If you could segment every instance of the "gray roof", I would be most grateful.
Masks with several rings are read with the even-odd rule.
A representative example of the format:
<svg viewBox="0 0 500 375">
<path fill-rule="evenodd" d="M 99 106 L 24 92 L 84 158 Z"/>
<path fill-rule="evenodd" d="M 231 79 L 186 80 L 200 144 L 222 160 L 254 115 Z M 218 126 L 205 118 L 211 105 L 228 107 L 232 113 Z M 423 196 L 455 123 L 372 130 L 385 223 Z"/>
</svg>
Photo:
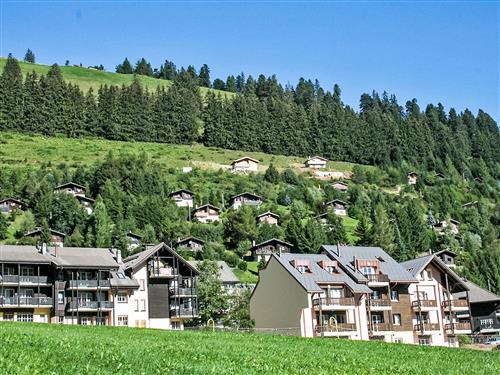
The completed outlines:
<svg viewBox="0 0 500 375">
<path fill-rule="evenodd" d="M 68 182 L 64 183 L 55 187 L 54 190 L 57 190 L 62 189 L 68 186 L 72 186 L 80 188 L 84 190 L 85 190 L 85 187 L 79 184 L 71 182 Z"/>
<path fill-rule="evenodd" d="M 461 278 L 434 254 L 424 256 L 420 257 L 404 262 L 400 263 L 406 270 L 416 277 L 428 264 L 432 262 L 443 272 L 447 273 L 456 283 L 463 291 L 468 290 L 468 288 Z"/>
<path fill-rule="evenodd" d="M 497 295 L 485 289 L 470 281 L 463 279 L 464 282 L 469 289 L 468 294 L 469 302 L 472 303 L 498 302 L 500 302 L 500 296 Z M 465 298 L 466 292 L 455 293 L 454 296 L 460 298 Z"/>
<path fill-rule="evenodd" d="M 339 262 L 345 271 L 349 273 L 357 282 L 368 282 L 367 278 L 362 273 L 355 269 L 353 261 L 355 259 L 366 259 L 379 260 L 382 273 L 388 276 L 389 280 L 392 282 L 406 282 L 408 283 L 417 282 L 414 276 L 406 270 L 403 266 L 398 263 L 380 247 L 343 246 L 331 245 L 323 245 L 322 249 Z"/>
<path fill-rule="evenodd" d="M 240 283 L 239 279 L 236 276 L 226 262 L 222 261 L 216 261 L 220 273 L 220 277 L 221 281 L 225 284 L 233 284 Z M 187 261 L 190 265 L 198 270 L 198 268 L 199 264 L 203 262 L 201 261 Z"/>
<path fill-rule="evenodd" d="M 272 239 L 267 240 L 253 246 L 252 246 L 251 250 L 252 250 L 265 246 L 270 243 L 277 243 L 288 246 L 288 247 L 292 248 L 293 246 L 294 245 L 287 242 L 276 238 L 272 238 Z"/>
<path fill-rule="evenodd" d="M 272 257 L 278 261 L 302 286 L 307 292 L 322 292 L 323 290 L 317 283 L 336 283 L 345 285 L 355 293 L 371 293 L 371 289 L 363 284 L 358 284 L 347 275 L 341 269 L 339 273 L 333 274 L 328 272 L 318 265 L 321 260 L 329 261 L 333 260 L 324 254 L 291 254 L 287 253 L 282 255 L 273 254 Z M 306 260 L 310 261 L 311 269 L 310 268 L 311 273 L 303 274 L 293 267 L 291 263 L 294 260 Z"/>
<path fill-rule="evenodd" d="M 126 275 L 124 270 L 125 269 L 121 268 L 117 271 L 112 271 L 111 274 L 110 283 L 111 287 L 120 289 L 121 288 L 125 288 L 127 289 L 132 288 L 136 289 L 140 286 L 139 285 L 138 281 Z M 122 274 L 124 278 L 119 278 L 116 273 L 120 273 Z"/>
<path fill-rule="evenodd" d="M 38 234 L 42 232 L 42 228 L 41 227 L 37 227 L 33 229 L 33 230 L 26 233 L 22 236 L 32 236 Z M 48 231 L 52 234 L 58 235 L 62 237 L 65 237 L 66 235 L 65 233 L 55 230 L 49 228 Z"/>
<path fill-rule="evenodd" d="M 51 260 L 46 256 L 41 254 L 38 249 L 34 246 L 3 245 L 0 244 L 0 261 L 8 263 L 29 263 L 50 264 Z"/>
<path fill-rule="evenodd" d="M 80 267 L 83 268 L 114 268 L 118 269 L 119 265 L 116 261 L 113 253 L 110 249 L 104 248 L 86 248 L 64 247 L 57 247 L 57 255 L 55 248 L 51 246 L 47 246 L 47 252 L 44 256 L 36 246 L 0 245 L 0 261 L 7 262 L 30 263 L 41 263 L 48 264 L 52 263 L 59 267 L 70 268 Z"/>
</svg>

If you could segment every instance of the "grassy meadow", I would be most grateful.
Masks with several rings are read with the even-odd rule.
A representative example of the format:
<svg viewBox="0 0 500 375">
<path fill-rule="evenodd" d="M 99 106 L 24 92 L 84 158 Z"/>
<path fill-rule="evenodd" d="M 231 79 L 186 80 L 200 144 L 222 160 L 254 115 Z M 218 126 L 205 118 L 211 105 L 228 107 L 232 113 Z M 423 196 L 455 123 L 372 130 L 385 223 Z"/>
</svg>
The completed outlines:
<svg viewBox="0 0 500 375">
<path fill-rule="evenodd" d="M 163 166 L 170 168 L 180 168 L 189 166 L 212 169 L 227 168 L 232 160 L 245 156 L 250 156 L 260 161 L 260 170 L 265 170 L 271 162 L 279 169 L 291 168 L 302 169 L 304 158 L 267 154 L 259 152 L 251 152 L 228 150 L 204 146 L 199 144 L 189 145 L 168 144 L 141 142 L 132 142 L 112 141 L 96 138 L 78 138 L 49 137 L 8 132 L 0 132 L 0 167 L 15 166 L 22 167 L 44 163 L 60 164 L 64 163 L 70 166 L 90 165 L 102 159 L 111 151 L 116 155 L 145 153 L 151 158 Z M 346 162 L 329 162 L 328 168 L 340 171 L 351 171 L 355 164 Z"/>
<path fill-rule="evenodd" d="M 470 350 L 355 341 L 336 339 L 308 339 L 260 334 L 207 332 L 167 331 L 110 327 L 73 326 L 9 322 L 0 324 L 0 373 L 5 374 L 148 374 L 153 373 L 185 375 L 226 374 L 284 374 L 288 375 L 303 374 L 427 374 L 431 375 L 446 374 L 498 374 L 500 370 L 500 352 L 487 352 Z"/>
<path fill-rule="evenodd" d="M 135 75 L 120 74 L 82 67 L 68 66 L 60 66 L 64 78 L 67 82 L 78 85 L 82 91 L 87 92 L 91 87 L 96 94 L 101 85 L 115 85 L 119 86 L 126 85 L 130 85 L 133 81 Z M 161 80 L 150 77 L 138 75 L 137 77 L 143 86 L 150 91 L 155 91 L 159 85 L 167 88 L 173 83 L 168 80 Z M 51 67 L 49 65 L 33 64 L 19 61 L 23 77 L 29 72 L 35 71 L 39 75 L 45 75 Z M 6 58 L 0 58 L 0 72 L 3 71 L 6 62 Z M 213 90 L 224 96 L 232 96 L 233 94 L 218 90 Z M 200 88 L 202 94 L 206 94 L 211 89 L 205 88 Z"/>
</svg>

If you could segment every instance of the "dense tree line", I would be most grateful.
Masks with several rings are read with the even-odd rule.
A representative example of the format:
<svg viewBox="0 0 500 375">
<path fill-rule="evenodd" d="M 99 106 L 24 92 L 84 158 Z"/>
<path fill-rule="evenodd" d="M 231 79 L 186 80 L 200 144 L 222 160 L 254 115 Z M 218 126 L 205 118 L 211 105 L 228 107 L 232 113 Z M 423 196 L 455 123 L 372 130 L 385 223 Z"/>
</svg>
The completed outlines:
<svg viewBox="0 0 500 375">
<path fill-rule="evenodd" d="M 77 86 L 65 82 L 58 66 L 54 65 L 45 77 L 29 72 L 23 80 L 17 60 L 10 57 L 0 78 L 0 130 L 18 130 L 52 135 L 61 134 L 72 137 L 94 135 L 115 140 L 135 140 L 174 143 L 201 142 L 206 145 L 231 149 L 303 156 L 319 154 L 334 160 L 342 160 L 365 164 L 405 166 L 409 169 L 442 171 L 452 165 L 458 173 L 467 178 L 482 176 L 479 168 L 483 166 L 496 177 L 499 173 L 498 166 L 500 159 L 500 134 L 496 122 L 481 109 L 476 117 L 467 109 L 461 114 L 452 109 L 447 114 L 442 105 L 429 105 L 422 112 L 415 99 L 401 107 L 394 96 L 373 94 L 361 96 L 359 113 L 342 103 L 340 89 L 336 84 L 332 92 L 326 91 L 316 82 L 301 79 L 296 87 L 282 87 L 274 76 L 266 78 L 262 74 L 255 80 L 242 74 L 229 78 L 223 88 L 236 92 L 235 97 L 222 97 L 211 92 L 202 100 L 198 86 L 210 86 L 209 68 L 205 64 L 198 75 L 193 66 L 177 70 L 173 63 L 166 61 L 159 71 L 160 75 L 174 80 L 168 91 L 160 87 L 154 92 L 147 92 L 136 79 L 130 86 L 102 86 L 96 94 L 91 90 L 84 94 Z M 118 68 L 124 72 L 150 75 L 151 65 L 141 58 L 133 69 L 127 59 Z"/>
</svg>

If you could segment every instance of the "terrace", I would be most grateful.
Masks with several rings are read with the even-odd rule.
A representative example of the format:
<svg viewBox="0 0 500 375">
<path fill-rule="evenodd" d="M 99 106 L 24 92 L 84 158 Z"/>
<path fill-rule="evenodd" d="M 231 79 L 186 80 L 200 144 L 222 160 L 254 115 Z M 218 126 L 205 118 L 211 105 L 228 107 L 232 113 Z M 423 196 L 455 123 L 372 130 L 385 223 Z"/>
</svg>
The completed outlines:
<svg viewBox="0 0 500 375">
<path fill-rule="evenodd" d="M 443 308 L 448 309 L 452 308 L 450 309 L 453 311 L 465 311 L 469 310 L 469 308 L 468 301 L 466 300 L 452 299 L 454 300 L 446 300 L 442 302 L 442 304 Z"/>
<path fill-rule="evenodd" d="M 326 298 L 317 298 L 313 299 L 313 305 L 315 310 L 346 310 L 355 308 L 355 301 L 353 297 L 333 298 L 328 297 Z"/>
<path fill-rule="evenodd" d="M 31 285 L 46 284 L 50 284 L 51 280 L 48 276 L 30 276 L 8 275 L 0 276 L 0 283 L 6 285 Z"/>
<path fill-rule="evenodd" d="M 389 299 L 383 298 L 385 299 L 371 299 L 368 301 L 368 305 L 371 311 L 378 311 L 391 310 L 392 308 L 391 300 Z"/>
<path fill-rule="evenodd" d="M 472 329 L 470 322 L 463 322 L 459 323 L 450 323 L 445 325 L 445 330 L 449 333 L 453 333 L 464 334 L 471 333 Z"/>
<path fill-rule="evenodd" d="M 437 301 L 428 299 L 423 300 L 419 299 L 420 300 L 414 301 L 412 303 L 412 307 L 414 310 L 418 310 L 425 311 L 434 310 L 438 308 Z"/>
<path fill-rule="evenodd" d="M 69 283 L 68 289 L 88 289 L 109 288 L 110 286 L 110 281 L 108 280 L 102 280 L 93 279 L 89 280 L 70 280 Z"/>
<path fill-rule="evenodd" d="M 107 310 L 111 310 L 114 306 L 113 302 L 109 301 L 80 301 L 76 300 L 74 301 L 70 301 L 67 305 L 68 311 L 86 311 Z"/>
<path fill-rule="evenodd" d="M 422 330 L 425 334 L 426 333 L 430 331 L 440 331 L 440 328 L 438 323 L 420 323 L 414 325 L 414 331 L 422 333 Z"/>
<path fill-rule="evenodd" d="M 352 335 L 356 333 L 356 323 L 336 323 L 338 324 L 333 324 L 315 325 L 315 332 L 316 336 L 332 337 L 339 336 L 348 336 Z"/>
<path fill-rule="evenodd" d="M 373 323 L 371 328 L 372 334 L 380 332 L 388 332 L 393 331 L 393 328 L 391 324 L 389 323 Z"/>
<path fill-rule="evenodd" d="M 50 297 L 6 297 L 0 296 L 0 306 L 5 307 L 21 306 L 25 307 L 29 307 L 52 306 L 54 300 Z"/>
</svg>

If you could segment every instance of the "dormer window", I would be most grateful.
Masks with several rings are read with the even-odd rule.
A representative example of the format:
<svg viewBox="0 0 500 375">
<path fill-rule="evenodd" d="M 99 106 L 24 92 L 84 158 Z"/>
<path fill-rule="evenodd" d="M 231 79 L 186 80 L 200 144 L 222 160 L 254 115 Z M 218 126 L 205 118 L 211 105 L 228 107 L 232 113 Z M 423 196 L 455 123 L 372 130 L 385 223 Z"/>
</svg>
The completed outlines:
<svg viewBox="0 0 500 375">
<path fill-rule="evenodd" d="M 296 260 L 291 261 L 292 266 L 299 272 L 303 274 L 306 273 L 311 273 L 311 271 L 310 262 L 307 260 L 300 260 L 296 259 Z"/>
<path fill-rule="evenodd" d="M 323 270 L 327 272 L 332 274 L 334 273 L 338 273 L 338 265 L 337 261 L 329 260 L 321 260 L 318 264 Z"/>
<path fill-rule="evenodd" d="M 337 273 L 336 267 L 332 266 L 326 266 L 325 269 L 326 272 L 331 273 Z"/>
<path fill-rule="evenodd" d="M 361 268 L 361 273 L 364 275 L 375 275 L 376 271 L 375 272 L 375 267 L 368 266 L 364 266 L 362 267 Z"/>
<path fill-rule="evenodd" d="M 308 266 L 306 265 L 299 265 L 295 268 L 301 273 L 309 273 L 310 271 Z"/>
</svg>

